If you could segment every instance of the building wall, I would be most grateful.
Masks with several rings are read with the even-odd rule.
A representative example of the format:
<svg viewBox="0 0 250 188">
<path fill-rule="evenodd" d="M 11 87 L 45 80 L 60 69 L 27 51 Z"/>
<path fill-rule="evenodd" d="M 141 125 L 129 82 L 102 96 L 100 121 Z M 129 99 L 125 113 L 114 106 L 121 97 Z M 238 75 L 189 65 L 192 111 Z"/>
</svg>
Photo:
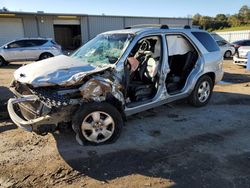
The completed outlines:
<svg viewBox="0 0 250 188">
<path fill-rule="evenodd" d="M 130 17 L 125 17 L 125 27 L 133 25 L 144 24 L 160 24 L 159 22 L 159 18 L 146 18 Z"/>
<path fill-rule="evenodd" d="M 25 37 L 36 37 L 40 36 L 38 34 L 38 27 L 37 20 L 33 17 L 28 16 L 24 16 L 23 18 L 23 22 L 24 32 Z"/>
<path fill-rule="evenodd" d="M 54 34 L 53 21 L 53 17 L 51 16 L 39 16 L 37 17 L 38 27 L 38 36 L 41 37 L 50 38 L 54 38 Z"/>
<path fill-rule="evenodd" d="M 82 41 L 83 44 L 93 38 L 98 34 L 110 30 L 121 29 L 128 26 L 140 24 L 166 24 L 172 26 L 183 26 L 188 24 L 192 26 L 192 19 L 182 18 L 163 18 L 141 17 L 115 16 L 99 16 L 79 15 L 81 16 L 76 16 L 79 21 L 81 29 Z M 56 15 L 49 15 L 45 14 L 44 16 L 40 14 L 39 15 L 31 14 L 16 13 L 15 12 L 16 16 L 12 18 L 21 18 L 22 20 L 24 35 L 24 37 L 39 37 L 54 38 L 54 20 L 61 19 Z M 0 12 L 0 18 L 5 18 L 1 16 Z M 0 30 L 0 38 L 1 36 L 1 28 Z M 6 21 L 8 18 L 6 16 Z M 14 39 L 9 39 L 12 40 Z"/>
<path fill-rule="evenodd" d="M 81 31 L 82 43 L 84 44 L 88 42 L 90 38 L 89 33 L 89 26 L 88 28 L 89 22 L 88 17 L 81 17 L 80 20 L 81 27 Z"/>
<path fill-rule="evenodd" d="M 181 18 L 175 19 L 177 18 L 160 18 L 160 24 L 165 24 L 170 26 L 174 26 L 172 27 L 176 26 L 191 25 L 192 25 L 192 19 L 184 18 L 186 19 Z"/>
<path fill-rule="evenodd" d="M 94 16 L 90 16 L 88 17 L 89 23 L 89 38 L 91 39 L 95 37 L 98 34 L 106 31 L 118 29 L 122 29 L 123 27 L 123 18 L 121 17 L 106 17 Z"/>
</svg>

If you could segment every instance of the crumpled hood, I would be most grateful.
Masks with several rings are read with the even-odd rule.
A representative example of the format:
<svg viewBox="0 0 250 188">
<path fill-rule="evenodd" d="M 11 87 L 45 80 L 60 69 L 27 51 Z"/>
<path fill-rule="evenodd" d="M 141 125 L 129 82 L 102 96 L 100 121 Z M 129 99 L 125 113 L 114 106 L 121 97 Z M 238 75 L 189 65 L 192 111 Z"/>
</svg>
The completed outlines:
<svg viewBox="0 0 250 188">
<path fill-rule="evenodd" d="M 14 72 L 14 78 L 18 81 L 24 83 L 33 85 L 34 87 L 49 86 L 57 85 L 66 86 L 72 85 L 80 81 L 87 75 L 104 70 L 108 68 L 108 66 L 104 68 L 99 68 L 92 66 L 77 59 L 63 55 L 59 55 L 59 56 L 32 63 L 25 66 L 21 67 Z"/>
</svg>

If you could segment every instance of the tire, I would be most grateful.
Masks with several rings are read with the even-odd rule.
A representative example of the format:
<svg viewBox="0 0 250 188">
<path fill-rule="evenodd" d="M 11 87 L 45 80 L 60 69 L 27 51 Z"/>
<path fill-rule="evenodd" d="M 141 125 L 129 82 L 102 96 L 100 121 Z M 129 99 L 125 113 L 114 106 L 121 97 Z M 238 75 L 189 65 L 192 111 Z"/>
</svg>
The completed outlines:
<svg viewBox="0 0 250 188">
<path fill-rule="evenodd" d="M 43 60 L 54 56 L 53 54 L 46 52 L 44 53 L 43 53 L 39 56 L 39 60 Z"/>
<path fill-rule="evenodd" d="M 212 80 L 208 75 L 204 75 L 198 80 L 193 91 L 189 97 L 189 102 L 192 106 L 199 107 L 205 106 L 209 101 L 211 97 L 214 85 Z"/>
<path fill-rule="evenodd" d="M 5 65 L 6 62 L 5 62 L 4 58 L 0 56 L 0 67 L 4 65 Z"/>
<path fill-rule="evenodd" d="M 224 57 L 225 58 L 230 58 L 232 56 L 232 52 L 228 50 L 228 51 L 225 52 Z"/>
<path fill-rule="evenodd" d="M 80 145 L 96 145 L 109 144 L 115 142 L 119 137 L 122 130 L 123 124 L 123 120 L 121 115 L 119 111 L 112 105 L 108 103 L 104 102 L 100 103 L 95 102 L 91 103 L 84 103 L 76 113 L 72 120 L 72 127 L 76 134 L 76 139 Z M 105 125 L 105 121 L 107 121 L 106 123 Z"/>
</svg>

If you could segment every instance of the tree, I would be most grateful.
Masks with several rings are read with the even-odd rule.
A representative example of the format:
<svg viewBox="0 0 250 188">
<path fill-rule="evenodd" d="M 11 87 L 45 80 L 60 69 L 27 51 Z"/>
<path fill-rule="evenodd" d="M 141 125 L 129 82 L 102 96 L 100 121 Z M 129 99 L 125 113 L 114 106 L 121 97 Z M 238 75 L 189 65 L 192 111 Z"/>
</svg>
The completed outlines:
<svg viewBox="0 0 250 188">
<path fill-rule="evenodd" d="M 228 18 L 228 22 L 231 27 L 240 26 L 241 24 L 241 22 L 237 14 L 235 15 L 233 15 Z"/>
<path fill-rule="evenodd" d="M 208 29 L 211 27 L 213 19 L 212 18 L 212 17 L 207 16 L 203 16 L 200 18 L 200 22 L 199 22 L 203 29 L 207 30 Z"/>
<path fill-rule="evenodd" d="M 245 24 L 250 23 L 250 8 L 246 5 L 245 5 L 241 7 L 238 14 L 241 21 Z"/>
<path fill-rule="evenodd" d="M 227 16 L 224 14 L 217 14 L 215 18 L 216 21 L 222 22 L 226 22 L 227 20 Z"/>
<path fill-rule="evenodd" d="M 193 24 L 196 25 L 200 25 L 200 19 L 202 16 L 201 15 L 197 13 L 197 14 L 194 15 L 192 19 L 193 19 Z"/>
<path fill-rule="evenodd" d="M 8 12 L 9 11 L 6 7 L 2 7 L 2 9 L 0 9 L 0 12 Z"/>
</svg>

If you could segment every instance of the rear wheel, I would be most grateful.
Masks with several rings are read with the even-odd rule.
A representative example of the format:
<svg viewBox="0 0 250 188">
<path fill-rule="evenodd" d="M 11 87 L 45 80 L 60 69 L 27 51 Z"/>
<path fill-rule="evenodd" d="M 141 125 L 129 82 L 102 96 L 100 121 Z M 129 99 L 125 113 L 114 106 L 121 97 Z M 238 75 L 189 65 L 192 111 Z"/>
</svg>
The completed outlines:
<svg viewBox="0 0 250 188">
<path fill-rule="evenodd" d="M 55 56 L 52 54 L 47 52 L 42 54 L 41 54 L 39 58 L 39 60 L 41 60 L 49 58 Z"/>
<path fill-rule="evenodd" d="M 76 113 L 73 119 L 72 123 L 73 129 L 76 133 L 76 139 L 80 145 L 87 144 L 99 145 L 114 142 L 119 136 L 121 132 L 123 124 L 123 121 L 120 113 L 115 107 L 108 103 L 99 103 L 93 102 L 95 103 L 87 103 L 83 105 Z"/>
<path fill-rule="evenodd" d="M 194 106 L 199 107 L 206 105 L 209 101 L 211 97 L 213 88 L 213 82 L 211 78 L 207 75 L 205 75 L 201 77 L 196 84 L 196 85 L 192 93 L 189 97 L 189 103 Z"/>
</svg>

